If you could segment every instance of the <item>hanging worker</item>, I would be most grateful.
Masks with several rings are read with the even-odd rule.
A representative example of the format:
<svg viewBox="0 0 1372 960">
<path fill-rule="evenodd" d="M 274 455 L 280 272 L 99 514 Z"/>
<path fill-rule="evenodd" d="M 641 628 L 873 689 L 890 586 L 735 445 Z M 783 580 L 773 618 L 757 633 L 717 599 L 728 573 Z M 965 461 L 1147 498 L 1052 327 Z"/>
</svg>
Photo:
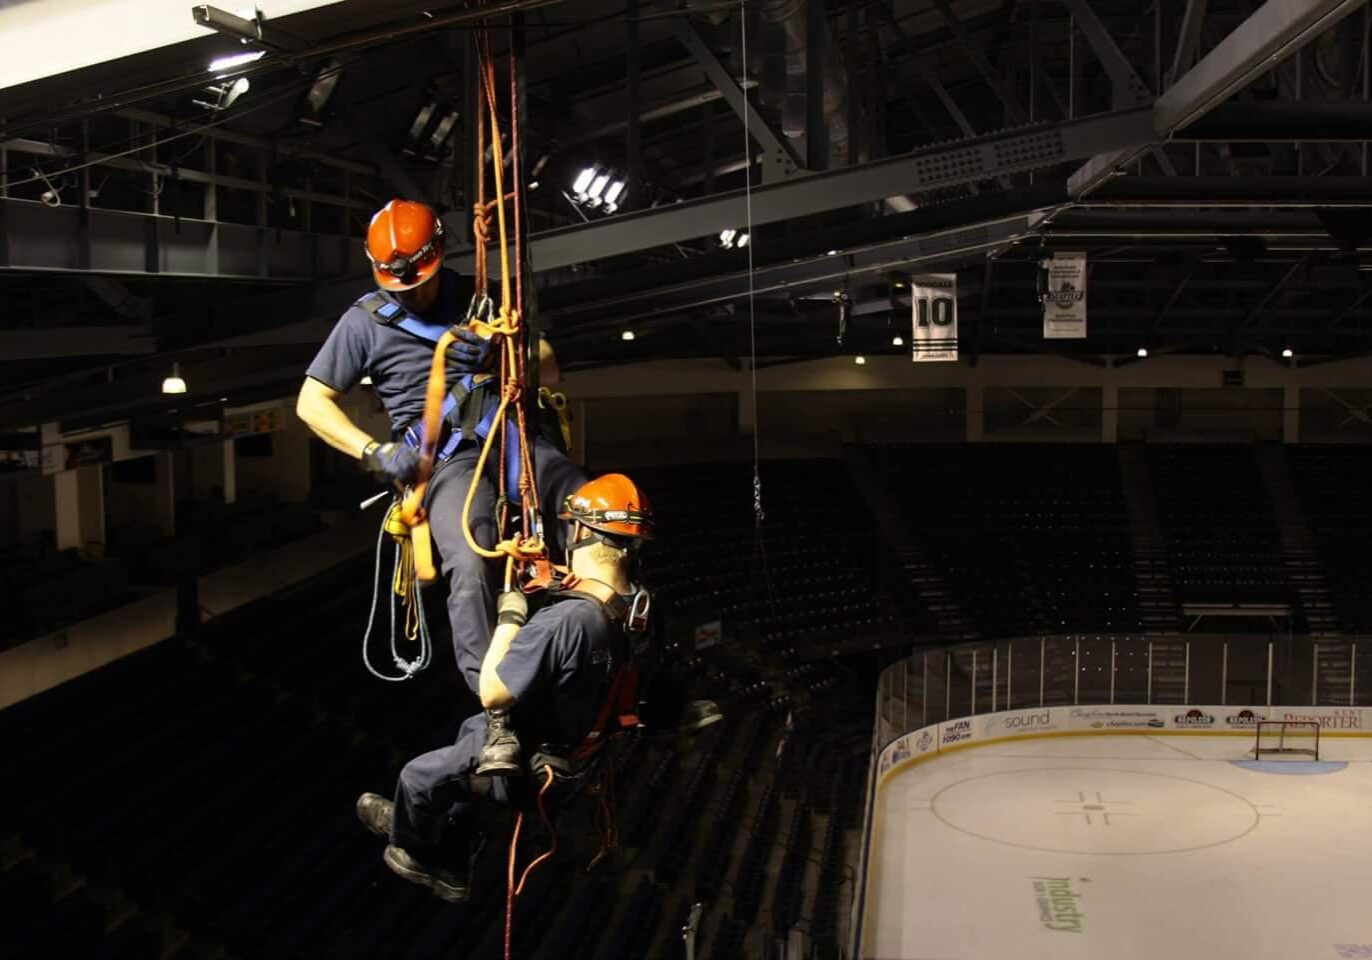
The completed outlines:
<svg viewBox="0 0 1372 960">
<path fill-rule="evenodd" d="M 466 900 L 471 882 L 471 866 L 479 849 L 478 805 L 482 798 L 507 806 L 515 786 L 507 777 L 479 774 L 483 757 L 505 770 L 525 762 L 508 726 L 496 732 L 487 721 L 491 710 L 508 711 L 526 742 L 538 746 L 538 756 L 574 775 L 623 725 L 635 725 L 631 715 L 635 700 L 633 658 L 641 652 L 649 601 L 634 579 L 639 546 L 654 535 L 652 507 L 629 478 L 613 473 L 587 483 L 565 500 L 559 517 L 572 523 L 568 562 L 571 576 L 549 591 L 549 602 L 528 618 L 526 597 L 518 591 L 501 594 L 498 623 L 480 670 L 479 690 L 484 712 L 463 722 L 455 744 L 411 759 L 399 776 L 394 802 L 368 792 L 357 800 L 357 815 L 371 831 L 390 838 L 382 859 L 393 872 L 451 902 Z"/>
<path fill-rule="evenodd" d="M 458 668 L 472 693 L 479 693 L 481 667 L 491 636 L 501 565 L 474 554 L 462 530 L 463 504 L 475 473 L 481 441 L 491 430 L 499 401 L 498 384 L 491 374 L 493 345 L 465 326 L 474 291 L 472 279 L 443 266 L 444 227 L 432 209 L 421 203 L 397 199 L 386 204 L 369 222 L 366 251 L 378 289 L 363 296 L 344 312 L 308 369 L 297 402 L 297 415 L 327 444 L 351 457 L 399 490 L 416 480 L 426 388 L 436 343 L 445 330 L 454 329 L 457 337 L 446 354 L 449 408 L 424 504 L 443 569 L 449 579 L 448 611 Z M 542 435 L 531 442 L 539 498 L 549 514 L 586 480 L 583 473 Z M 376 439 L 353 422 L 339 402 L 366 375 L 392 424 L 389 439 Z M 477 488 L 471 514 L 474 539 L 488 550 L 497 542 L 496 495 L 499 464 L 490 463 Z M 539 340 L 540 380 L 550 384 L 557 380 L 556 358 L 546 341 Z M 562 525 L 546 515 L 544 534 L 550 550 L 563 549 Z"/>
</svg>

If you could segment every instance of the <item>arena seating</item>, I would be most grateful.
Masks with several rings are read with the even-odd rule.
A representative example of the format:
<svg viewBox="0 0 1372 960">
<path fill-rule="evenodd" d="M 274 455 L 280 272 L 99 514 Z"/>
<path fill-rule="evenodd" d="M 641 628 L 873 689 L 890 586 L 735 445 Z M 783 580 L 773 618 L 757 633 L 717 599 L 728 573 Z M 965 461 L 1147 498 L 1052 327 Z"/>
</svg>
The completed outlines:
<svg viewBox="0 0 1372 960">
<path fill-rule="evenodd" d="M 881 589 L 880 556 L 872 551 L 873 523 L 838 460 L 788 460 L 763 463 L 763 502 L 766 516 L 759 539 L 754 511 L 751 464 L 717 464 L 639 471 L 638 480 L 652 497 L 673 549 L 646 554 L 650 581 L 670 599 L 677 617 L 689 617 L 695 609 L 703 621 L 722 617 L 728 628 L 761 638 L 776 649 L 855 636 L 892 635 L 901 631 L 898 610 Z"/>
<path fill-rule="evenodd" d="M 870 463 L 884 476 L 893 499 L 903 506 L 906 528 L 901 534 L 915 539 L 939 568 L 951 589 L 987 638 L 1047 632 L 1139 630 L 1140 622 L 1132 575 L 1132 554 L 1127 515 L 1113 447 L 1081 444 L 959 445 L 879 446 L 868 451 Z"/>
<path fill-rule="evenodd" d="M 1298 609 L 1297 597 L 1284 576 L 1273 512 L 1250 446 L 1236 445 L 1159 445 L 1147 447 L 1147 459 L 1170 562 L 1172 586 L 1180 601 L 1236 603 L 1243 602 L 1285 602 Z"/>
<path fill-rule="evenodd" d="M 1285 451 L 1292 479 L 1300 496 L 1306 520 L 1328 584 L 1334 610 L 1344 630 L 1361 632 L 1372 631 L 1372 551 L 1367 547 L 1372 536 L 1372 507 L 1367 494 L 1367 478 L 1372 475 L 1372 448 L 1360 445 L 1331 445 L 1294 445 Z"/>
</svg>

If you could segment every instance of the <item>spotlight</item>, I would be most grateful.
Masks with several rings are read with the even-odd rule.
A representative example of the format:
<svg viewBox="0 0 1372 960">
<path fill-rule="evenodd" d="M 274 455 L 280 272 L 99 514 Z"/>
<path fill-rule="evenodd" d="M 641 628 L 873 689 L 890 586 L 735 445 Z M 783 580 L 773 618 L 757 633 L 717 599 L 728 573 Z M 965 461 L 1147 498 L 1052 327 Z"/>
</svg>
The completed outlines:
<svg viewBox="0 0 1372 960">
<path fill-rule="evenodd" d="M 855 364 L 860 366 L 866 364 L 866 360 L 865 356 L 861 355 L 857 355 L 854 359 Z"/>
<path fill-rule="evenodd" d="M 171 375 L 164 379 L 161 386 L 161 393 L 169 395 L 174 395 L 185 394 L 187 391 L 187 386 L 185 381 L 180 374 L 179 363 L 174 362 Z"/>
<path fill-rule="evenodd" d="M 1140 358 L 1147 358 L 1149 354 L 1148 349 L 1142 346 L 1137 349 L 1137 353 L 1136 355 Z"/>
<path fill-rule="evenodd" d="M 626 182 L 622 180 L 616 180 L 609 185 L 604 197 L 604 201 L 607 207 L 614 206 L 618 206 L 618 202 L 626 187 Z"/>
<path fill-rule="evenodd" d="M 442 149 L 459 117 L 458 112 L 454 110 L 448 112 L 436 125 L 430 139 L 434 148 Z"/>
<path fill-rule="evenodd" d="M 431 101 L 422 106 L 416 115 L 408 132 L 408 136 L 411 141 L 418 141 L 426 128 L 437 109 L 437 103 Z"/>
<path fill-rule="evenodd" d="M 1288 346 L 1283 349 L 1281 354 L 1283 358 L 1290 359 L 1294 357 L 1294 350 Z"/>
<path fill-rule="evenodd" d="M 840 252 L 836 249 L 832 249 L 827 251 L 827 256 L 835 256 Z"/>
<path fill-rule="evenodd" d="M 722 231 L 719 235 L 719 241 L 721 246 L 725 248 L 730 248 L 737 233 L 735 229 L 730 228 Z"/>
<path fill-rule="evenodd" d="M 573 183 L 572 192 L 579 197 L 584 197 L 588 189 L 596 175 L 597 170 L 594 166 L 586 168 L 581 172 Z"/>
<path fill-rule="evenodd" d="M 314 125 L 321 125 L 319 115 L 331 97 L 342 76 L 342 64 L 337 60 L 330 60 L 320 70 L 315 81 L 306 95 L 306 103 L 310 112 L 302 121 Z"/>
<path fill-rule="evenodd" d="M 897 335 L 892 338 L 892 345 L 898 347 L 902 347 L 904 344 L 903 336 Z"/>
<path fill-rule="evenodd" d="M 590 186 L 586 192 L 587 201 L 588 205 L 593 207 L 599 204 L 602 196 L 609 182 L 609 174 L 603 173 L 595 177 Z"/>
<path fill-rule="evenodd" d="M 633 330 L 626 329 L 621 332 L 621 339 L 626 342 L 635 340 L 635 334 Z"/>
<path fill-rule="evenodd" d="M 741 249 L 749 244 L 750 236 L 747 232 L 743 232 L 739 236 L 736 242 L 736 246 Z"/>
<path fill-rule="evenodd" d="M 218 73 L 236 68 L 257 61 L 265 55 L 265 51 L 259 50 L 219 57 L 209 63 L 208 70 L 213 73 Z"/>
</svg>

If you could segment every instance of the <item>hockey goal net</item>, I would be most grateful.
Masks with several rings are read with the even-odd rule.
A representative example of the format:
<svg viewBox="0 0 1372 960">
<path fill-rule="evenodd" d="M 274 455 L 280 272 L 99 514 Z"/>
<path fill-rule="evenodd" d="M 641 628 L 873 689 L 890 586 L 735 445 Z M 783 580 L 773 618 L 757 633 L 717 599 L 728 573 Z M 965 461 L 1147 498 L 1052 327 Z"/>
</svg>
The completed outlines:
<svg viewBox="0 0 1372 960">
<path fill-rule="evenodd" d="M 1320 726 L 1317 722 L 1305 721 L 1262 721 L 1257 724 L 1254 759 L 1262 759 L 1266 756 L 1319 759 Z"/>
</svg>

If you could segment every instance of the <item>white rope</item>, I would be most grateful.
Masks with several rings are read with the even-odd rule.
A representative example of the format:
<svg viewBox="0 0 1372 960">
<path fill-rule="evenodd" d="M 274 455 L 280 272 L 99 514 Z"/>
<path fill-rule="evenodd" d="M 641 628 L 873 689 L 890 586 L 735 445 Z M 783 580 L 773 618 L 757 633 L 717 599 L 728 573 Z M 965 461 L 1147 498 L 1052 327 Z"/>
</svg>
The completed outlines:
<svg viewBox="0 0 1372 960">
<path fill-rule="evenodd" d="M 432 647 L 423 606 L 421 590 L 415 589 L 415 594 L 419 618 L 419 654 L 412 662 L 401 657 L 397 649 L 396 636 L 396 610 L 397 602 L 393 589 L 388 587 L 390 620 L 390 653 L 393 664 L 401 672 L 400 676 L 386 675 L 377 670 L 370 661 L 369 645 L 379 599 L 380 587 L 381 553 L 387 533 L 386 528 L 390 512 L 389 508 L 383 515 L 376 547 L 373 580 L 373 596 L 369 616 L 362 641 L 362 657 L 365 667 L 374 677 L 389 682 L 402 682 L 410 679 L 428 666 L 432 657 Z M 400 545 L 396 543 L 390 584 L 394 582 L 395 569 L 400 563 Z"/>
</svg>

